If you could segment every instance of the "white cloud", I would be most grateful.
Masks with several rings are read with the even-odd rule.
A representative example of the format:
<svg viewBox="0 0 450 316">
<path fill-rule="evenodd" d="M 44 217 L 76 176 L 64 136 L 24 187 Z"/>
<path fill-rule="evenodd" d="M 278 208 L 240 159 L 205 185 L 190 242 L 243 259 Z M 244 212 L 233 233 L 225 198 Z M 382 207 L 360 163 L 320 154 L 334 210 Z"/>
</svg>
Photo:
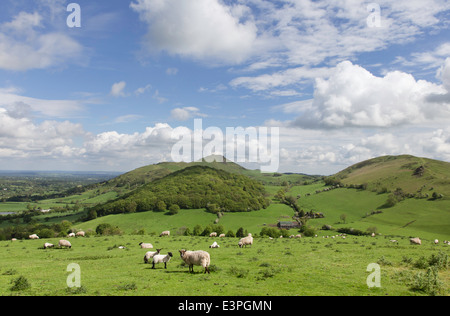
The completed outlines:
<svg viewBox="0 0 450 316">
<path fill-rule="evenodd" d="M 365 69 L 347 61 L 338 64 L 328 79 L 316 79 L 314 98 L 312 106 L 306 109 L 292 124 L 298 126 L 313 128 L 375 127 L 388 127 L 421 123 L 450 117 L 450 103 L 443 106 L 427 102 L 429 95 L 446 93 L 444 87 L 422 80 L 416 81 L 412 75 L 398 71 L 390 72 L 383 77 L 376 77 Z"/>
<path fill-rule="evenodd" d="M 171 117 L 173 120 L 180 121 L 186 121 L 192 118 L 197 117 L 204 117 L 205 115 L 200 113 L 199 109 L 195 107 L 185 107 L 183 108 L 177 108 L 172 110 L 171 113 Z"/>
<path fill-rule="evenodd" d="M 228 5 L 218 0 L 168 0 L 164 1 L 156 0 L 139 0 L 131 3 L 130 7 L 139 14 L 141 20 L 148 24 L 148 32 L 145 40 L 147 49 L 151 51 L 165 51 L 169 53 L 199 60 L 209 60 L 215 62 L 240 63 L 251 55 L 257 31 L 256 27 L 249 16 L 249 8 L 240 4 Z"/>
<path fill-rule="evenodd" d="M 120 81 L 122 82 L 115 83 L 112 85 L 110 94 L 115 97 L 124 97 L 126 96 L 124 92 L 125 86 L 126 88 L 126 82 L 124 81 Z"/>
<path fill-rule="evenodd" d="M 135 95 L 139 96 L 139 95 L 143 94 L 147 91 L 151 89 L 153 87 L 149 84 L 144 87 L 142 87 L 138 88 L 135 92 Z"/>
<path fill-rule="evenodd" d="M 21 12 L 10 21 L 0 24 L 0 69 L 19 71 L 24 71 L 32 69 L 43 69 L 58 66 L 62 66 L 68 63 L 77 63 L 81 62 L 84 50 L 81 44 L 67 35 L 60 32 L 44 32 L 46 28 L 43 22 L 43 16 L 36 12 L 33 13 Z"/>
</svg>

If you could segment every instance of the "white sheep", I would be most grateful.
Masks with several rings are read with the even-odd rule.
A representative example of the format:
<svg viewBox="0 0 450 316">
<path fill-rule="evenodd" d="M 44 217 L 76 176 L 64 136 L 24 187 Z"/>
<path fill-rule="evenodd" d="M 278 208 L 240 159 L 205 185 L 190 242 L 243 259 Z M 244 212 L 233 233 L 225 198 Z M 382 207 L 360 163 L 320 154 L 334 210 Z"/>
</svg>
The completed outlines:
<svg viewBox="0 0 450 316">
<path fill-rule="evenodd" d="M 226 236 L 225 234 L 221 234 L 220 233 L 219 238 L 222 238 Z"/>
<path fill-rule="evenodd" d="M 145 254 L 144 259 L 144 263 L 147 264 L 149 260 L 150 259 L 154 257 L 156 255 L 160 254 L 161 249 L 156 249 L 156 251 L 152 252 L 153 251 L 149 251 Z"/>
<path fill-rule="evenodd" d="M 33 235 L 29 235 L 29 239 L 39 239 L 39 237 L 35 234 L 31 234 Z"/>
<path fill-rule="evenodd" d="M 145 243 L 141 242 L 140 244 L 139 242 L 140 247 L 144 249 L 149 249 L 153 248 L 153 245 L 149 243 Z"/>
<path fill-rule="evenodd" d="M 75 233 L 71 232 L 73 233 L 69 233 L 67 236 L 68 238 L 73 237 L 75 237 Z"/>
<path fill-rule="evenodd" d="M 246 247 L 248 245 L 252 245 L 253 243 L 253 238 L 251 234 L 249 233 L 247 237 L 241 238 L 238 244 L 240 248 L 244 247 L 244 246 Z"/>
<path fill-rule="evenodd" d="M 166 255 L 160 255 L 162 254 L 154 255 L 153 258 L 152 265 L 152 269 L 155 269 L 155 264 L 162 263 L 164 263 L 164 268 L 167 269 L 167 264 L 170 260 L 172 256 L 173 256 L 171 252 L 167 252 L 169 253 Z"/>
<path fill-rule="evenodd" d="M 416 244 L 421 245 L 421 241 L 420 238 L 416 237 L 417 238 L 411 238 L 410 241 L 411 244 Z"/>
<path fill-rule="evenodd" d="M 80 231 L 76 233 L 76 237 L 85 237 L 85 232 L 84 231 Z"/>
<path fill-rule="evenodd" d="M 53 244 L 49 243 L 44 243 L 44 249 L 51 248 L 55 247 L 54 246 Z"/>
<path fill-rule="evenodd" d="M 209 237 L 217 237 L 217 232 L 213 232 L 211 233 L 210 233 Z"/>
<path fill-rule="evenodd" d="M 211 248 L 219 248 L 220 246 L 216 243 L 218 242 L 213 242 L 213 244 L 208 247 Z"/>
<path fill-rule="evenodd" d="M 434 244 L 438 244 L 439 243 L 438 239 L 435 239 L 434 242 Z"/>
<path fill-rule="evenodd" d="M 208 268 L 210 264 L 210 255 L 208 252 L 200 250 L 196 251 L 187 251 L 183 249 L 179 250 L 181 259 L 189 266 L 189 272 L 194 272 L 193 267 L 194 265 L 198 265 L 203 267 L 204 269 L 205 267 L 205 274 L 207 271 L 208 275 L 210 272 Z"/>
<path fill-rule="evenodd" d="M 72 247 L 70 242 L 66 240 L 59 240 L 58 246 L 61 248 L 62 247 L 66 247 L 70 248 Z"/>
<path fill-rule="evenodd" d="M 160 237 L 165 236 L 170 236 L 170 231 L 163 231 L 160 235 Z"/>
</svg>

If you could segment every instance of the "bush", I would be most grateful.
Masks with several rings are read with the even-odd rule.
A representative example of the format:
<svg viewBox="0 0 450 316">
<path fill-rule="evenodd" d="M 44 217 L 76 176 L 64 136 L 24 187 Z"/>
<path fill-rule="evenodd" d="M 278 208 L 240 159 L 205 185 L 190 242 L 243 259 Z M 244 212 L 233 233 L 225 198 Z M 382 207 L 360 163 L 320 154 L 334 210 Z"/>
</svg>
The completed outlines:
<svg viewBox="0 0 450 316">
<path fill-rule="evenodd" d="M 180 207 L 176 204 L 174 204 L 169 207 L 169 211 L 168 214 L 173 215 L 179 214 L 178 213 L 180 209 Z"/>
<path fill-rule="evenodd" d="M 11 281 L 11 285 L 12 284 L 14 285 L 9 289 L 12 291 L 20 291 L 25 290 L 31 287 L 30 283 L 28 281 L 24 276 L 21 276 L 16 279 Z"/>
<path fill-rule="evenodd" d="M 107 223 L 101 223 L 103 224 L 99 224 L 96 228 L 96 233 L 100 235 L 121 235 L 122 233 L 122 232 L 119 227 L 113 227 L 111 224 Z"/>
<path fill-rule="evenodd" d="M 414 282 L 411 288 L 414 291 L 420 291 L 433 296 L 438 295 L 442 291 L 443 287 L 443 283 L 439 280 L 438 271 L 437 267 L 429 267 L 426 272 L 419 272 L 415 277 Z"/>
<path fill-rule="evenodd" d="M 306 238 L 307 237 L 312 237 L 316 235 L 316 231 L 314 227 L 310 226 L 302 226 L 302 229 L 300 230 Z"/>
</svg>

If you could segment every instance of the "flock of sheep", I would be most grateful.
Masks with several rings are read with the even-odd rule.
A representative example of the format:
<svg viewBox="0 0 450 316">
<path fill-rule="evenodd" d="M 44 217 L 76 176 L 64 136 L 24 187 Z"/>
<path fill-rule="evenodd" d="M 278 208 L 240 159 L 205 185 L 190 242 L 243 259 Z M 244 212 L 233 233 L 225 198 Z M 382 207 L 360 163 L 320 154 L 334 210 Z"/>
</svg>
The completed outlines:
<svg viewBox="0 0 450 316">
<path fill-rule="evenodd" d="M 204 272 L 210 274 L 209 268 L 210 264 L 210 254 L 207 252 L 202 250 L 192 251 L 188 251 L 182 248 L 179 252 L 181 258 L 189 268 L 189 272 L 194 273 L 193 267 L 194 265 L 201 266 L 205 269 Z M 149 263 L 151 258 L 152 264 L 152 269 L 155 269 L 155 265 L 159 263 L 164 263 L 164 268 L 167 269 L 167 264 L 173 256 L 172 252 L 168 252 L 167 254 L 162 254 L 160 253 L 162 249 L 156 249 L 156 251 L 148 251 L 144 256 L 144 263 Z M 248 236 L 240 239 L 238 246 L 242 248 L 242 247 L 253 244 L 253 238 L 250 233 Z M 153 248 L 153 245 L 149 243 L 145 243 L 141 242 L 139 245 L 143 248 Z M 220 246 L 214 241 L 212 245 L 209 246 L 209 248 L 219 248 Z M 170 231 L 165 231 L 159 236 L 170 236 Z M 209 237 L 216 237 L 218 233 L 211 233 Z M 223 237 L 226 235 L 221 235 L 218 237 Z"/>
<path fill-rule="evenodd" d="M 192 251 L 188 251 L 184 249 L 179 250 L 181 259 L 189 266 L 189 272 L 194 272 L 193 267 L 194 265 L 201 266 L 205 269 L 203 273 L 210 273 L 209 269 L 210 263 L 210 254 L 207 252 L 202 250 Z M 172 251 L 165 254 L 160 253 L 162 249 L 156 249 L 156 251 L 148 251 L 144 257 L 144 263 L 152 262 L 152 269 L 154 269 L 156 264 L 164 263 L 164 268 L 167 269 L 167 264 L 173 256 Z M 241 248 L 253 244 L 253 238 L 251 234 L 248 234 L 248 236 L 240 239 L 237 245 Z M 72 247 L 71 243 L 67 240 L 61 239 L 58 244 L 59 248 L 65 247 L 70 248 Z M 86 237 L 84 230 L 76 233 L 71 233 L 66 237 Z M 153 248 L 153 244 L 140 242 L 139 246 L 144 249 Z M 43 247 L 44 249 L 53 248 L 54 245 L 46 242 Z M 163 231 L 160 235 L 160 237 L 166 236 L 170 236 L 170 231 Z M 39 239 L 38 235 L 34 234 L 29 236 L 29 239 Z M 214 241 L 210 248 L 217 248 L 221 247 Z M 209 237 L 216 237 L 218 233 L 211 233 Z M 222 233 L 219 237 L 226 237 Z M 118 248 L 124 248 L 123 246 Z"/>
</svg>

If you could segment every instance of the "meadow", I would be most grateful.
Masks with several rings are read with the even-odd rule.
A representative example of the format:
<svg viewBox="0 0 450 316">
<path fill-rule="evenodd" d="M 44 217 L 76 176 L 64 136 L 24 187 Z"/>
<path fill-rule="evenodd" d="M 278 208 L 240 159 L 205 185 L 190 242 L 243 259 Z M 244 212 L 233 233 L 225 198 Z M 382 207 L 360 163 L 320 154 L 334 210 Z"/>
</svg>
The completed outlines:
<svg viewBox="0 0 450 316">
<path fill-rule="evenodd" d="M 389 295 L 394 296 L 417 295 L 450 295 L 450 274 L 448 268 L 440 268 L 436 287 L 418 288 L 418 284 L 431 281 L 425 278 L 427 267 L 437 257 L 446 259 L 448 264 L 449 245 L 440 244 L 436 245 L 429 241 L 419 246 L 410 244 L 407 238 L 398 239 L 398 243 L 393 243 L 384 237 L 364 237 L 350 236 L 334 238 L 317 237 L 292 239 L 286 238 L 281 239 L 255 238 L 253 246 L 245 248 L 238 248 L 238 238 L 221 238 L 173 236 L 165 237 L 125 235 L 78 238 L 71 239 L 72 249 L 43 249 L 44 240 L 0 241 L 0 295 L 21 295 L 39 296 L 43 295 L 136 296 L 144 295 L 157 296 L 296 296 L 300 295 L 355 296 Z M 178 249 L 207 250 L 211 255 L 211 274 L 203 274 L 202 267 L 194 267 L 195 273 L 189 273 L 179 256 Z M 150 264 L 144 264 L 143 257 L 147 249 L 139 248 L 139 242 L 152 242 L 154 248 L 163 248 L 162 253 L 172 252 L 173 256 L 166 270 L 161 263 L 153 270 Z M 69 288 L 66 283 L 71 271 L 67 271 L 68 265 L 73 263 L 80 265 L 81 287 Z M 372 263 L 380 264 L 380 287 L 369 288 L 366 282 L 372 271 L 367 271 L 367 266 Z M 21 276 L 29 286 L 12 291 Z M 208 249 L 213 240 L 219 242 L 220 248 Z M 57 238 L 44 241 L 57 244 Z"/>
</svg>

